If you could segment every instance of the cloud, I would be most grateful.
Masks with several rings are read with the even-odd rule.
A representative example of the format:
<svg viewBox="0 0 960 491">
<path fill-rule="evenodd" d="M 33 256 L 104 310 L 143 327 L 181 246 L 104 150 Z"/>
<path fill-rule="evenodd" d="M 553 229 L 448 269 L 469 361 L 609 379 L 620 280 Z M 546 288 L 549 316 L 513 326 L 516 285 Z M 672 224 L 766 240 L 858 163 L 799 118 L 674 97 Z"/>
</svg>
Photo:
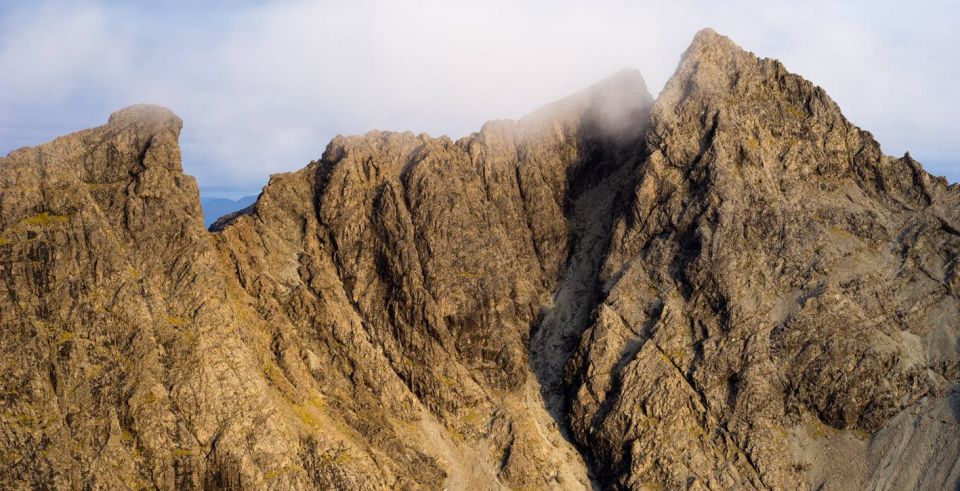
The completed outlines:
<svg viewBox="0 0 960 491">
<path fill-rule="evenodd" d="M 114 79 L 124 73 L 132 53 L 128 49 L 128 44 L 122 42 L 122 33 L 112 32 L 108 13 L 94 6 L 67 4 L 42 4 L 34 11 L 17 11 L 0 19 L 3 33 L 0 48 L 0 65 L 3 75 L 0 103 L 31 104 L 57 102 L 70 95 L 78 86 L 89 85 L 111 86 Z"/>
<path fill-rule="evenodd" d="M 678 1 L 667 4 L 602 0 L 597 2 L 411 1 L 362 0 L 353 2 L 292 0 L 276 2 L 165 3 L 164 11 L 151 5 L 107 2 L 24 2 L 0 14 L 0 152 L 56 136 L 69 124 L 99 124 L 112 110 L 141 100 L 165 104 L 186 120 L 183 138 L 185 165 L 206 192 L 239 195 L 262 187 L 269 173 L 296 169 L 320 154 L 331 136 L 380 129 L 423 131 L 459 137 L 479 128 L 487 119 L 517 117 L 627 67 L 640 69 L 654 93 L 665 83 L 696 30 L 710 25 L 752 51 L 781 59 L 791 69 L 824 86 L 854 122 L 875 132 L 888 153 L 910 150 L 915 157 L 943 161 L 960 152 L 954 119 L 960 105 L 952 86 L 960 70 L 958 42 L 950 22 L 958 12 L 921 2 L 907 6 L 884 2 L 731 2 Z"/>
</svg>

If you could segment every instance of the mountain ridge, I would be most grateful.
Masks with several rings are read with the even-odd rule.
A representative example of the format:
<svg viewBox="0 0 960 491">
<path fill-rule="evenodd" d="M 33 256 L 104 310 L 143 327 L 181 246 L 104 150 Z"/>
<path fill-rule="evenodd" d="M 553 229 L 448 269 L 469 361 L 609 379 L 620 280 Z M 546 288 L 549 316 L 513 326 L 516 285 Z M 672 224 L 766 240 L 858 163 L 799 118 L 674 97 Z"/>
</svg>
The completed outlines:
<svg viewBox="0 0 960 491">
<path fill-rule="evenodd" d="M 957 483 L 960 427 L 957 422 L 960 195 L 909 157 L 886 157 L 870 134 L 849 123 L 826 93 L 773 60 L 757 58 L 710 29 L 699 32 L 656 101 L 636 71 L 625 71 L 520 119 L 491 121 L 462 139 L 379 131 L 331 140 L 320 159 L 297 171 L 272 176 L 254 204 L 205 228 L 195 180 L 182 172 L 177 138 L 183 121 L 157 106 L 135 106 L 112 114 L 107 124 L 0 158 L 0 243 L 3 403 L 0 415 L 0 481 L 11 487 L 70 487 L 432 489 L 565 488 L 677 489 L 940 488 Z"/>
<path fill-rule="evenodd" d="M 240 212 L 251 205 L 256 201 L 257 195 L 248 195 L 235 199 L 216 197 L 201 197 L 201 206 L 204 212 L 204 223 L 209 227 L 222 217 L 235 213 Z"/>
</svg>

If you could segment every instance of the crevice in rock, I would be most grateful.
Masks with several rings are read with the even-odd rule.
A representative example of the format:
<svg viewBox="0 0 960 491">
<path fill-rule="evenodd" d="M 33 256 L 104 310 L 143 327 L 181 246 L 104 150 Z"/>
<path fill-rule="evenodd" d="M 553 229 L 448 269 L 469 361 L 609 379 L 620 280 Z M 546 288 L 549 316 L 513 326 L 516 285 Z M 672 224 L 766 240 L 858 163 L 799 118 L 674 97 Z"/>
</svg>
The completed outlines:
<svg viewBox="0 0 960 491">
<path fill-rule="evenodd" d="M 572 166 L 568 172 L 565 213 L 570 233 L 568 253 L 557 287 L 553 294 L 553 304 L 543 310 L 533 326 L 529 347 L 530 365 L 540 385 L 540 392 L 548 413 L 554 418 L 563 436 L 579 450 L 592 476 L 592 455 L 572 435 L 569 426 L 570 387 L 564 379 L 565 368 L 579 345 L 581 336 L 594 320 L 602 293 L 601 269 L 610 249 L 614 223 L 623 210 L 622 193 L 633 186 L 632 172 L 645 155 L 642 138 L 629 143 L 606 145 L 595 140 L 584 142 L 585 154 L 579 164 Z"/>
</svg>

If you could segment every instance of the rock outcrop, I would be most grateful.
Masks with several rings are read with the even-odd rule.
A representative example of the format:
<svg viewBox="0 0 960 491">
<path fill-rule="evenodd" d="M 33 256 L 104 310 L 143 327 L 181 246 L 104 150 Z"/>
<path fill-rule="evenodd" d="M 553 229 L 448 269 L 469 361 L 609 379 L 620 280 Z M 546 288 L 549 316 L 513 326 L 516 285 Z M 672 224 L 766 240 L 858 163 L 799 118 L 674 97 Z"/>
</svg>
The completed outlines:
<svg viewBox="0 0 960 491">
<path fill-rule="evenodd" d="M 0 158 L 0 482 L 5 488 L 176 489 L 582 489 L 591 487 L 632 489 L 941 489 L 960 480 L 958 377 L 960 190 L 928 174 L 912 157 L 885 157 L 871 135 L 848 122 L 822 89 L 788 72 L 776 60 L 760 59 L 707 29 L 699 34 L 655 102 L 637 72 L 626 71 L 516 121 L 494 121 L 462 140 L 384 131 L 333 139 L 319 159 L 300 171 L 273 176 L 254 205 L 204 228 L 195 181 L 182 173 L 177 139 L 182 121 L 164 108 L 137 105 L 114 114 L 107 124 Z"/>
<path fill-rule="evenodd" d="M 567 375 L 576 391 L 570 415 L 576 437 L 588 450 L 603 482 L 635 488 L 648 481 L 672 488 L 805 488 L 818 485 L 803 478 L 805 470 L 819 465 L 823 452 L 807 452 L 809 438 L 838 433 L 855 436 L 863 443 L 900 411 L 920 400 L 944 395 L 957 379 L 957 298 L 950 285 L 960 242 L 960 194 L 942 179 L 930 177 L 909 155 L 896 159 L 884 156 L 870 134 L 850 124 L 823 90 L 788 72 L 776 60 L 758 59 L 712 31 L 700 32 L 653 108 L 645 158 L 635 172 L 628 206 L 620 212 L 600 277 L 604 292 Z M 952 485 L 958 474 L 952 463 L 941 469 L 950 476 L 933 488 Z M 955 432 L 956 420 L 946 422 Z"/>
</svg>

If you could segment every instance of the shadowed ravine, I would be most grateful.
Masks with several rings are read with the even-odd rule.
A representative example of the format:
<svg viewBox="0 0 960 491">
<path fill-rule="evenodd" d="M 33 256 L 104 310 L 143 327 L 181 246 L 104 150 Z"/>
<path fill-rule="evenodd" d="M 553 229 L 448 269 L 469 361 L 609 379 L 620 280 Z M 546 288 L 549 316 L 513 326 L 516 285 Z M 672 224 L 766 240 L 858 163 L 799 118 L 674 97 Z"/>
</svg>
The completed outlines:
<svg viewBox="0 0 960 491">
<path fill-rule="evenodd" d="M 543 310 L 533 331 L 530 343 L 530 362 L 539 384 L 544 404 L 567 438 L 573 440 L 569 433 L 568 409 L 570 396 L 568 381 L 565 377 L 565 368 L 578 347 L 583 333 L 591 323 L 597 304 L 601 299 L 600 269 L 609 249 L 614 220 L 620 214 L 623 200 L 621 193 L 631 185 L 636 166 L 642 157 L 642 142 L 638 137 L 625 141 L 612 141 L 586 154 L 583 162 L 569 173 L 565 213 L 570 231 L 569 253 L 551 305 Z M 639 109 L 635 125 L 642 130 L 648 112 Z M 606 136 L 602 133 L 593 140 L 603 142 Z"/>
</svg>

